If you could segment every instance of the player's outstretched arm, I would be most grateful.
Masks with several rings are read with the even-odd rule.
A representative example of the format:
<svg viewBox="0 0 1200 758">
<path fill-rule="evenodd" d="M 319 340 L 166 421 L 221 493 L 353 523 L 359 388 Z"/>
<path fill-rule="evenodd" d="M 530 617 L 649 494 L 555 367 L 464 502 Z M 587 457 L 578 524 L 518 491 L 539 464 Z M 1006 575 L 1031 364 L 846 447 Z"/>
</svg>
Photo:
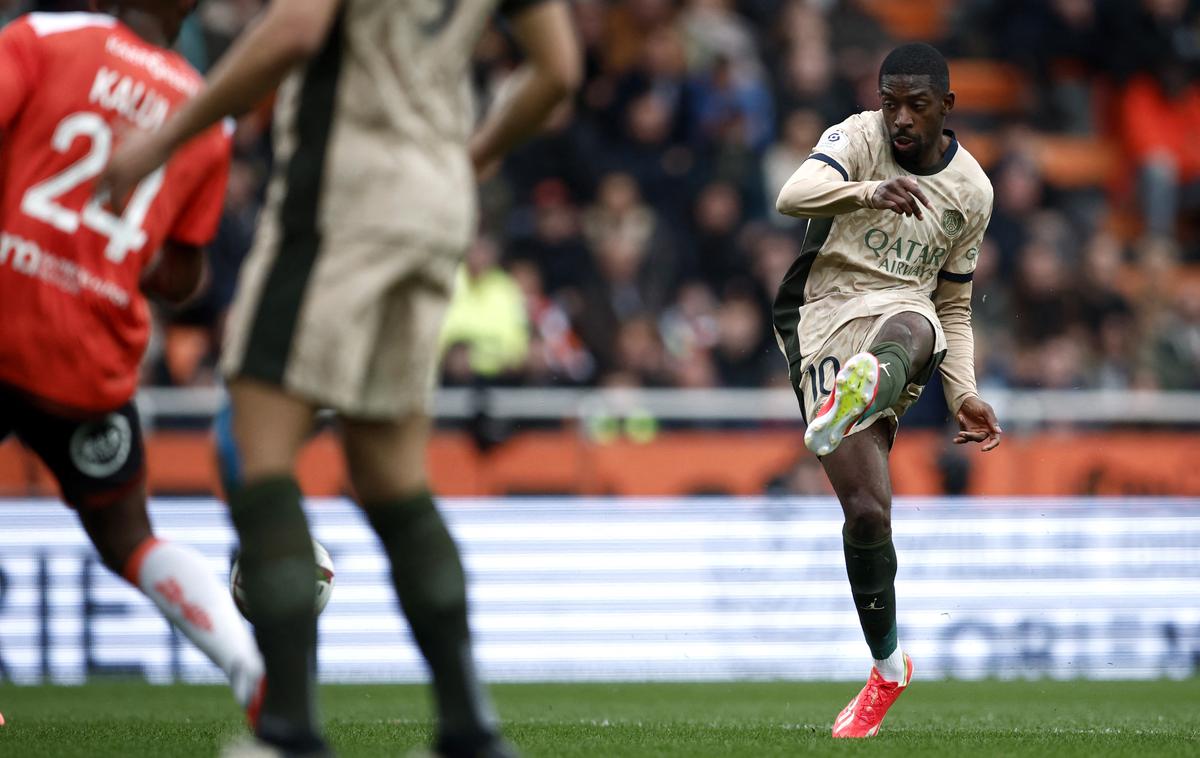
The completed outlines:
<svg viewBox="0 0 1200 758">
<path fill-rule="evenodd" d="M 553 2 L 536 4 L 519 12 L 511 19 L 514 36 L 526 55 L 526 60 L 512 75 L 486 117 L 471 138 L 469 150 L 477 175 L 485 175 L 512 147 L 533 135 L 544 123 L 554 108 L 572 96 L 582 80 L 582 57 L 567 3 L 557 0 Z"/>
<path fill-rule="evenodd" d="M 157 132 L 132 134 L 118 146 L 100 179 L 97 194 L 102 197 L 107 193 L 118 212 L 139 181 L 166 161 L 177 148 L 224 117 L 248 111 L 276 88 L 293 66 L 316 54 L 324 43 L 341 0 L 274 0 L 267 7 L 260 19 L 240 36 L 208 75 L 206 88 L 171 115 Z"/>
<path fill-rule="evenodd" d="M 932 207 L 915 180 L 908 177 L 899 177 L 885 181 L 846 181 L 838 169 L 821 160 L 810 158 L 801 165 L 781 191 L 777 201 L 777 210 L 785 215 L 807 218 L 829 217 L 864 209 L 889 210 L 899 214 L 912 215 L 922 218 L 921 206 Z"/>
<path fill-rule="evenodd" d="M 947 404 L 961 428 L 954 440 L 958 445 L 973 442 L 982 443 L 983 452 L 992 450 L 1000 444 L 1001 427 L 991 406 L 979 398 L 975 372 L 975 358 L 971 303 L 973 287 L 969 274 L 949 272 L 942 270 L 933 297 L 936 312 L 943 329 L 947 348 L 940 369 Z M 963 269 L 965 265 L 961 257 L 955 260 L 956 266 Z M 977 249 L 979 244 L 976 240 L 967 250 Z M 962 256 L 960 247 L 955 254 Z"/>
</svg>

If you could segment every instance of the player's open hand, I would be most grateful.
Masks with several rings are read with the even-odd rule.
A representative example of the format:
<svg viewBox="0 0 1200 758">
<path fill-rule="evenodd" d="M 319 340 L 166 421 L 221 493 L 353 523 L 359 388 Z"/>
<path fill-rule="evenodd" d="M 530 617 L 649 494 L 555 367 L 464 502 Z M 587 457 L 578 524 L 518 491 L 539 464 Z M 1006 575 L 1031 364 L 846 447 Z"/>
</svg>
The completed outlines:
<svg viewBox="0 0 1200 758">
<path fill-rule="evenodd" d="M 932 205 L 915 180 L 909 177 L 898 177 L 883 182 L 876 188 L 871 199 L 871 207 L 875 209 L 890 210 L 896 213 L 923 219 L 922 205 L 932 210 Z"/>
<path fill-rule="evenodd" d="M 972 396 L 964 400 L 957 415 L 960 430 L 954 439 L 955 444 L 964 444 L 970 442 L 982 443 L 982 451 L 987 452 L 997 447 L 1000 443 L 1001 427 L 991 406 L 977 397 Z"/>
<path fill-rule="evenodd" d="M 126 203 L 139 182 L 169 159 L 170 151 L 156 133 L 130 131 L 116 147 L 109 162 L 96 183 L 95 197 L 102 202 L 109 202 L 118 215 L 123 212 Z"/>
</svg>

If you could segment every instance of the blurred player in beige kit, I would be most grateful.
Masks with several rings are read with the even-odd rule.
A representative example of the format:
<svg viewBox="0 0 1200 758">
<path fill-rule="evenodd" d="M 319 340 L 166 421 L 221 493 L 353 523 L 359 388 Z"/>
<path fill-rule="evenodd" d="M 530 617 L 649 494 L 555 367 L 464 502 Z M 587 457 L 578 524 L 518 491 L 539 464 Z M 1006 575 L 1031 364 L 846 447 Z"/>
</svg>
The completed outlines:
<svg viewBox="0 0 1200 758">
<path fill-rule="evenodd" d="M 476 230 L 475 181 L 513 145 L 530 135 L 579 84 L 582 62 L 566 2 L 553 0 L 274 0 L 210 73 L 208 89 L 155 132 L 129 139 L 115 154 L 102 181 L 118 199 L 208 124 L 252 107 L 280 83 L 274 123 L 275 166 L 254 247 L 243 269 L 229 323 L 223 365 L 230 389 L 242 482 L 229 496 L 232 518 L 240 536 L 246 599 L 266 665 L 266 685 L 254 749 L 266 754 L 321 755 L 328 753 L 314 709 L 314 554 L 294 472 L 295 457 L 322 406 L 337 412 L 354 492 L 389 556 L 399 600 L 432 674 L 438 720 L 435 750 L 442 756 L 505 756 L 512 752 L 499 736 L 492 708 L 475 674 L 468 627 L 465 583 L 459 553 L 428 491 L 424 460 L 440 328 L 457 266 Z M 496 11 L 501 12 L 527 59 L 477 129 L 468 75 L 475 43 Z"/>
<path fill-rule="evenodd" d="M 781 213 L 810 219 L 801 253 L 785 277 L 774 304 L 774 325 L 807 426 L 804 443 L 819 457 L 844 511 L 844 552 L 854 602 L 874 663 L 867 685 L 834 720 L 833 737 L 868 737 L 876 735 L 888 709 L 908 685 L 914 668 L 898 644 L 895 599 L 896 554 L 891 537 L 891 485 L 887 461 L 900 416 L 914 402 L 936 369 L 941 371 L 947 402 L 960 427 L 955 443 L 982 442 L 984 452 L 998 446 L 1001 429 L 991 407 L 979 398 L 975 378 L 971 313 L 972 273 L 992 211 L 993 191 L 984 171 L 943 124 L 955 101 L 945 59 L 929 44 L 907 44 L 891 52 L 882 64 L 879 76 L 880 110 L 857 114 L 829 129 L 780 193 L 776 206 Z"/>
</svg>

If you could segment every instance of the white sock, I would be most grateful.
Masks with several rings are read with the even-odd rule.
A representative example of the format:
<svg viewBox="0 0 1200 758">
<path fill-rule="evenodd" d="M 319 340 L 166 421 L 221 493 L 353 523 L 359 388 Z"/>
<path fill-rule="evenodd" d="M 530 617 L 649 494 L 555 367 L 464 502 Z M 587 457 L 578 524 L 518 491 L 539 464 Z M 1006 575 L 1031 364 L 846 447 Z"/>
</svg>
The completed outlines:
<svg viewBox="0 0 1200 758">
<path fill-rule="evenodd" d="M 125 567 L 124 577 L 154 602 L 166 618 L 227 674 L 237 702 L 245 708 L 255 693 L 264 670 L 262 660 L 253 637 L 237 611 L 229 591 L 213 574 L 203 557 L 192 548 L 150 537 L 137 548 Z"/>
<path fill-rule="evenodd" d="M 906 667 L 904 659 L 904 653 L 898 644 L 892 654 L 885 659 L 875 659 L 874 664 L 879 673 L 886 681 L 899 683 L 904 682 L 906 673 Z"/>
</svg>

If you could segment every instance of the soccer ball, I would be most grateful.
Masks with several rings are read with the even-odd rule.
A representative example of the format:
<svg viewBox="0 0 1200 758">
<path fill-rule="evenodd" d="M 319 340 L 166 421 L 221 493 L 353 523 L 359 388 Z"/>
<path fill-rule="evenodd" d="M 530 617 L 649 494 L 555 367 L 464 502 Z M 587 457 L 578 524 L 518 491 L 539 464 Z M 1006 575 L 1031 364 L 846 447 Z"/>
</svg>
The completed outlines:
<svg viewBox="0 0 1200 758">
<path fill-rule="evenodd" d="M 316 596 L 314 608 L 314 615 L 319 615 L 325 608 L 329 601 L 335 581 L 335 573 L 333 563 L 329 552 L 315 538 L 312 542 L 316 561 Z M 248 617 L 240 567 L 240 558 L 236 556 L 231 567 L 229 580 L 231 593 L 237 607 L 244 617 Z"/>
</svg>

